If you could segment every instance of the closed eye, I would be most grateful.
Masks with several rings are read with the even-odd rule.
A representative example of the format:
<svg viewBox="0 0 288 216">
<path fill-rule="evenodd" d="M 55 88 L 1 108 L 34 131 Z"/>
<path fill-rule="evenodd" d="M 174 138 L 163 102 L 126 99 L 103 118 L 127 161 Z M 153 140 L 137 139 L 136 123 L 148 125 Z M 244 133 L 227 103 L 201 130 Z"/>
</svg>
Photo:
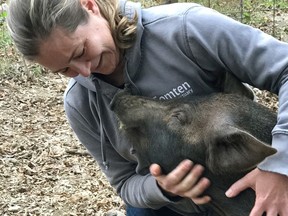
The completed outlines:
<svg viewBox="0 0 288 216">
<path fill-rule="evenodd" d="M 52 73 L 56 74 L 59 73 L 63 74 L 67 72 L 69 68 L 70 67 L 67 67 L 56 71 L 52 71 Z"/>
<path fill-rule="evenodd" d="M 77 56 L 73 58 L 78 59 L 79 59 L 84 56 L 86 51 L 86 47 L 83 47 L 82 52 Z M 65 75 L 65 74 L 69 69 L 69 67 L 65 67 L 67 68 L 63 68 L 61 71 L 57 71 L 57 72 L 62 74 Z"/>
<path fill-rule="evenodd" d="M 72 56 L 71 57 L 68 62 L 70 63 L 72 59 L 79 59 L 85 55 L 86 51 L 86 42 L 85 42 L 82 50 L 80 54 L 75 56 L 75 54 L 78 52 L 74 52 Z M 69 70 L 70 68 L 68 67 L 67 67 L 54 71 L 51 72 L 54 73 L 60 73 L 64 75 L 66 75 L 66 74 Z"/>
<path fill-rule="evenodd" d="M 86 51 L 86 47 L 84 46 L 81 53 L 77 56 L 76 55 L 75 59 L 78 59 L 85 55 Z"/>
<path fill-rule="evenodd" d="M 68 71 L 69 67 L 65 67 L 67 68 L 62 69 L 64 70 L 57 72 L 63 74 L 64 76 L 67 71 Z"/>
</svg>

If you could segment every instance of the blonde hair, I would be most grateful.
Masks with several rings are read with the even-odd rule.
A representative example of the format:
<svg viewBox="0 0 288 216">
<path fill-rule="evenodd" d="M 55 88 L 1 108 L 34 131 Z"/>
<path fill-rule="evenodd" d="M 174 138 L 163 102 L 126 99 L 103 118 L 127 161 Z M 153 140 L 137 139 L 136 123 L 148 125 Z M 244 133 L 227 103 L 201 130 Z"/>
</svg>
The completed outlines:
<svg viewBox="0 0 288 216">
<path fill-rule="evenodd" d="M 39 48 L 42 42 L 50 36 L 52 32 L 56 27 L 60 27 L 70 33 L 73 33 L 79 25 L 87 23 L 88 19 L 88 13 L 82 6 L 80 0 L 10 0 L 7 20 L 9 32 L 18 50 L 29 60 L 34 60 L 39 54 Z M 136 29 L 137 15 L 131 20 L 121 14 L 118 7 L 118 0 L 95 0 L 103 17 L 108 21 L 116 46 L 122 49 L 126 49 L 132 46 L 136 36 Z"/>
</svg>

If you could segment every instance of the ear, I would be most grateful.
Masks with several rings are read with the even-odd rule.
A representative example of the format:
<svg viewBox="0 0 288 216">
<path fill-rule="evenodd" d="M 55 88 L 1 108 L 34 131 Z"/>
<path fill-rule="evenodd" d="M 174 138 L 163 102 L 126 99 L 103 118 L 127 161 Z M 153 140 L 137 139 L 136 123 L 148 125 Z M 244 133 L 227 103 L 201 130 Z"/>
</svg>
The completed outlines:
<svg viewBox="0 0 288 216">
<path fill-rule="evenodd" d="M 232 74 L 227 72 L 225 75 L 224 83 L 223 84 L 222 89 L 223 87 L 223 92 L 233 94 L 238 94 L 246 97 L 252 100 L 254 100 L 254 94 L 252 93 L 252 89 L 251 91 L 248 86 L 246 86 L 237 78 Z"/>
<path fill-rule="evenodd" d="M 266 144 L 247 132 L 233 126 L 229 125 L 216 132 L 214 137 L 205 143 L 209 146 L 207 146 L 206 162 L 208 167 L 212 172 L 216 174 L 225 173 L 238 173 L 249 170 L 254 167 L 268 156 L 275 154 L 277 150 Z"/>
<path fill-rule="evenodd" d="M 94 0 L 80 0 L 82 6 L 88 11 L 90 11 L 95 14 L 99 14 L 100 13 L 99 8 L 97 4 Z"/>
</svg>

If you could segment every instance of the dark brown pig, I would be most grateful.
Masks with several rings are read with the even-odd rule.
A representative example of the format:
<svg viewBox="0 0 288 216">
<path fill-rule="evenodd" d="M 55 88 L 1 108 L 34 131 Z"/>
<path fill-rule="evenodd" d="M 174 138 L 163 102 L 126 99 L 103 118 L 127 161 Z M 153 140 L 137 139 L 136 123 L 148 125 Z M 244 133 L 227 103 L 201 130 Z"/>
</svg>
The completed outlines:
<svg viewBox="0 0 288 216">
<path fill-rule="evenodd" d="M 180 1 L 176 0 L 158 0 L 155 2 L 158 2 L 160 4 L 166 4 L 177 3 Z M 181 2 L 187 2 L 187 0 L 183 1 Z"/>
<path fill-rule="evenodd" d="M 159 164 L 165 173 L 172 171 L 182 160 L 189 159 L 206 167 L 204 175 L 211 180 L 211 185 L 205 193 L 213 199 L 206 207 L 211 208 L 220 216 L 248 216 L 254 204 L 255 194 L 251 188 L 234 198 L 226 198 L 225 192 L 231 184 L 242 177 L 264 159 L 277 151 L 271 147 L 271 132 L 276 122 L 276 115 L 267 108 L 245 97 L 239 95 L 218 93 L 207 96 L 190 97 L 189 100 L 181 99 L 162 101 L 131 95 L 125 91 L 115 96 L 110 108 L 115 112 L 119 120 L 121 130 L 133 146 L 135 155 L 141 167 L 138 165 L 137 172 L 144 174 L 148 172 L 149 166 L 153 163 Z"/>
<path fill-rule="evenodd" d="M 177 0 L 160 0 L 160 2 L 159 0 L 160 4 L 167 4 L 176 3 L 179 1 Z"/>
</svg>

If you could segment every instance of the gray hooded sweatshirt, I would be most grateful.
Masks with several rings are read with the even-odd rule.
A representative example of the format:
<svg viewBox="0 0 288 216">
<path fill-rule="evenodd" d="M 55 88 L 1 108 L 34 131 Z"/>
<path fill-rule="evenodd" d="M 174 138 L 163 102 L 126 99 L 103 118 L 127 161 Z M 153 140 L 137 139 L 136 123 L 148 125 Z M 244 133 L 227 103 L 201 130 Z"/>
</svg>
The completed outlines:
<svg viewBox="0 0 288 216">
<path fill-rule="evenodd" d="M 278 153 L 268 158 L 257 167 L 261 169 L 288 175 L 288 84 L 287 80 L 288 68 L 288 44 L 281 42 L 257 29 L 240 23 L 208 8 L 192 3 L 172 4 L 143 9 L 139 3 L 121 1 L 121 10 L 128 17 L 133 17 L 136 11 L 139 18 L 137 28 L 137 39 L 134 45 L 125 52 L 125 84 L 129 86 L 134 93 L 162 100 L 166 100 L 178 97 L 184 97 L 191 94 L 202 95 L 221 91 L 220 87 L 225 73 L 232 73 L 242 81 L 258 88 L 268 90 L 279 95 L 279 105 L 278 122 L 272 132 L 273 136 L 272 146 L 277 149 Z M 163 194 L 157 185 L 154 177 L 149 174 L 147 167 L 142 167 L 131 152 L 131 145 L 118 133 L 118 125 L 114 115 L 109 109 L 109 105 L 114 96 L 120 89 L 101 80 L 101 76 L 96 71 L 94 75 L 88 78 L 78 76 L 70 81 L 64 97 L 66 113 L 72 128 L 80 141 L 96 160 L 111 184 L 126 203 L 135 207 L 158 208 L 167 206 L 184 215 L 188 215 L 188 212 L 199 212 L 203 210 L 188 199 L 170 199 Z M 147 169 L 147 175 L 139 175 L 139 170 Z"/>
</svg>

